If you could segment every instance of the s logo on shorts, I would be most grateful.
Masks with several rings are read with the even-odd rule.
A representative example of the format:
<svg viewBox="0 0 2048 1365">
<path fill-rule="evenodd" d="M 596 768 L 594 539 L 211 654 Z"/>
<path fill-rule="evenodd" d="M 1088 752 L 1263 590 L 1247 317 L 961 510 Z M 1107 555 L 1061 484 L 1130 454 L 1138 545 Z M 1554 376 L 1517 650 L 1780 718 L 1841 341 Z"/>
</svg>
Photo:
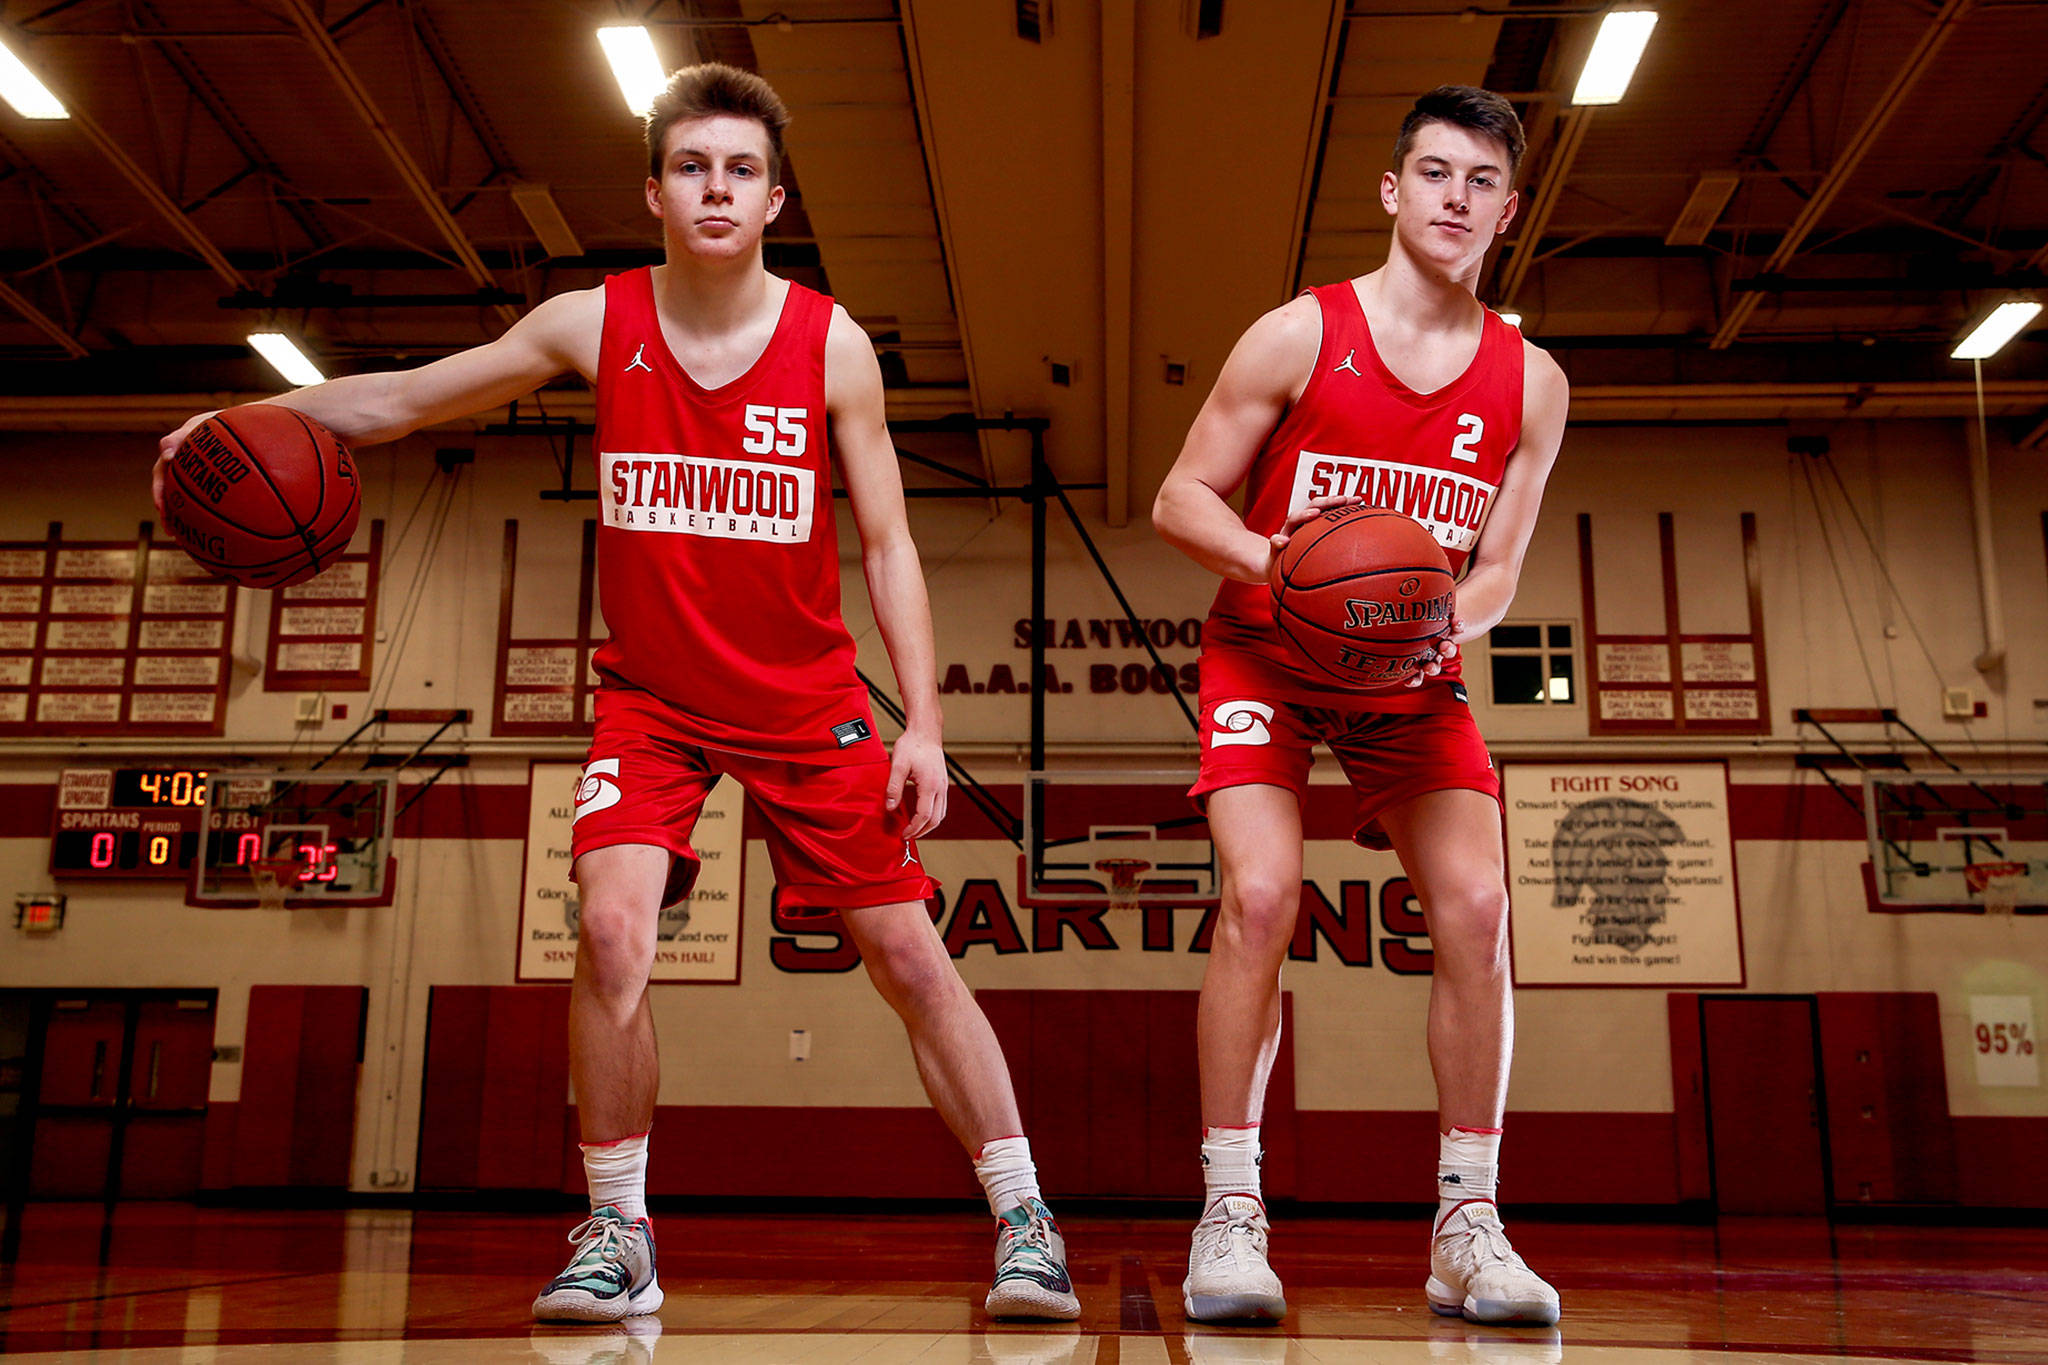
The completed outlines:
<svg viewBox="0 0 2048 1365">
<path fill-rule="evenodd" d="M 620 760 L 613 758 L 589 762 L 584 769 L 575 794 L 575 809 L 572 824 L 586 815 L 616 805 L 623 797 L 618 783 Z"/>
<path fill-rule="evenodd" d="M 1275 713 L 1272 706 L 1255 701 L 1241 700 L 1221 703 L 1214 709 L 1209 744 L 1211 749 L 1237 745 L 1263 745 L 1270 742 L 1270 733 L 1266 723 L 1271 721 Z"/>
</svg>

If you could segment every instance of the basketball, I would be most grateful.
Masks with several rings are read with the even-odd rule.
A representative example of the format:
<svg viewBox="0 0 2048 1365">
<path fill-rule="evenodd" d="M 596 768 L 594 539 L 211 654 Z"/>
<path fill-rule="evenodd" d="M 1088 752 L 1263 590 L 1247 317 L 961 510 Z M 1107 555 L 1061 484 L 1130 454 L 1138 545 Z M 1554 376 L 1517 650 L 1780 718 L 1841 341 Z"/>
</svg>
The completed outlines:
<svg viewBox="0 0 2048 1365">
<path fill-rule="evenodd" d="M 1399 686 L 1419 671 L 1436 644 L 1448 633 L 1454 606 L 1453 578 L 1445 554 L 1430 533 L 1410 517 L 1391 510 L 1355 505 L 1331 510 L 1297 530 L 1276 560 L 1270 579 L 1278 631 L 1293 653 L 1325 677 L 1363 691 Z"/>
<path fill-rule="evenodd" d="M 361 508 L 360 484 L 353 456 L 331 430 L 299 412 L 274 404 L 253 404 L 225 410 L 199 424 L 176 451 L 165 480 L 164 507 L 167 529 L 186 552 L 206 568 L 251 589 L 284 587 L 313 577 L 348 548 Z"/>
</svg>

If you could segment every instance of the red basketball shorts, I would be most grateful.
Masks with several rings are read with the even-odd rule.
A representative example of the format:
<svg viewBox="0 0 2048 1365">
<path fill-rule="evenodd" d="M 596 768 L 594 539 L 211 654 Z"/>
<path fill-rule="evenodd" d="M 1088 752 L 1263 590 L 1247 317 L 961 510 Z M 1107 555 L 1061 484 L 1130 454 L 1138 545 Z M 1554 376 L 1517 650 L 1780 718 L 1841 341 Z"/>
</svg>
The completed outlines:
<svg viewBox="0 0 2048 1365">
<path fill-rule="evenodd" d="M 922 867 L 915 843 L 905 835 L 911 816 L 909 801 L 893 813 L 885 808 L 889 761 L 833 767 L 802 764 L 698 747 L 678 737 L 666 703 L 644 692 L 605 688 L 597 693 L 596 725 L 572 822 L 572 858 L 609 845 L 642 844 L 665 848 L 675 856 L 663 904 L 679 901 L 695 882 L 700 863 L 688 840 L 705 800 L 722 775 L 738 781 L 762 817 L 781 908 L 801 914 L 929 900 L 938 888 Z"/>
<path fill-rule="evenodd" d="M 1326 743 L 1349 779 L 1356 797 L 1352 838 L 1362 847 L 1383 850 L 1392 846 L 1378 823 L 1381 813 L 1425 793 L 1440 790 L 1472 788 L 1501 801 L 1499 776 L 1467 706 L 1460 704 L 1433 711 L 1401 713 L 1321 709 L 1253 698 L 1226 698 L 1205 704 L 1200 717 L 1201 768 L 1190 796 L 1205 811 L 1207 794 L 1228 787 L 1258 784 L 1283 787 L 1305 800 L 1315 744 Z"/>
</svg>

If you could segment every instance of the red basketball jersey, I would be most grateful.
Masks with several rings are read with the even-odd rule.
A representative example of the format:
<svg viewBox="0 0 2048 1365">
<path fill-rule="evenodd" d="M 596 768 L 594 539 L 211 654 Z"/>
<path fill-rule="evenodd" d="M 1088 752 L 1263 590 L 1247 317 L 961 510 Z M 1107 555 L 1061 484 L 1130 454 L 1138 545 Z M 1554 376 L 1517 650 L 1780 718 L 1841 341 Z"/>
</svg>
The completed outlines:
<svg viewBox="0 0 2048 1365">
<path fill-rule="evenodd" d="M 594 449 L 601 508 L 598 554 L 601 601 L 611 636 L 595 655 L 595 668 L 608 683 L 645 690 L 671 703 L 679 730 L 700 746 L 802 762 L 836 763 L 883 759 L 864 687 L 855 673 L 855 648 L 842 619 L 824 380 L 825 343 L 833 308 L 831 299 L 791 282 L 773 338 L 749 370 L 716 390 L 703 388 L 676 362 L 659 328 L 649 268 L 606 279 Z"/>
<path fill-rule="evenodd" d="M 1288 515 L 1319 496 L 1357 495 L 1368 505 L 1399 510 L 1426 527 L 1444 549 L 1454 574 L 1462 568 L 1477 543 L 1521 427 L 1524 363 L 1522 335 L 1488 309 L 1476 355 L 1462 375 L 1429 395 L 1417 394 L 1393 375 L 1377 353 L 1356 289 L 1346 281 L 1310 289 L 1321 311 L 1322 333 L 1315 367 L 1301 394 L 1267 439 L 1248 473 L 1245 524 L 1263 536 L 1280 532 Z M 1459 660 L 1419 688 L 1364 693 L 1337 687 L 1294 658 L 1276 634 L 1269 586 L 1224 580 L 1205 626 L 1201 671 L 1203 698 L 1271 697 L 1310 706 L 1381 711 L 1426 711 L 1454 703 Z"/>
</svg>

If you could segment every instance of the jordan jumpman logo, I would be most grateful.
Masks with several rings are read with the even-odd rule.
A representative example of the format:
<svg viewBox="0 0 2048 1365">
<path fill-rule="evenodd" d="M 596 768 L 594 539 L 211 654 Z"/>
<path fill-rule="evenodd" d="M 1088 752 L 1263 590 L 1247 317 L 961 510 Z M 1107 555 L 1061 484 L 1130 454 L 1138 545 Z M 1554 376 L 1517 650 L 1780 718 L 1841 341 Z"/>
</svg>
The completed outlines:
<svg viewBox="0 0 2048 1365">
<path fill-rule="evenodd" d="M 636 368 L 652 372 L 652 367 L 644 361 L 642 354 L 644 350 L 644 342 L 636 350 L 635 354 L 624 369 L 627 373 Z"/>
<path fill-rule="evenodd" d="M 1347 351 L 1347 355 L 1338 365 L 1333 367 L 1332 373 L 1348 371 L 1356 376 L 1362 377 L 1362 373 L 1356 369 L 1354 362 L 1355 349 Z"/>
</svg>

